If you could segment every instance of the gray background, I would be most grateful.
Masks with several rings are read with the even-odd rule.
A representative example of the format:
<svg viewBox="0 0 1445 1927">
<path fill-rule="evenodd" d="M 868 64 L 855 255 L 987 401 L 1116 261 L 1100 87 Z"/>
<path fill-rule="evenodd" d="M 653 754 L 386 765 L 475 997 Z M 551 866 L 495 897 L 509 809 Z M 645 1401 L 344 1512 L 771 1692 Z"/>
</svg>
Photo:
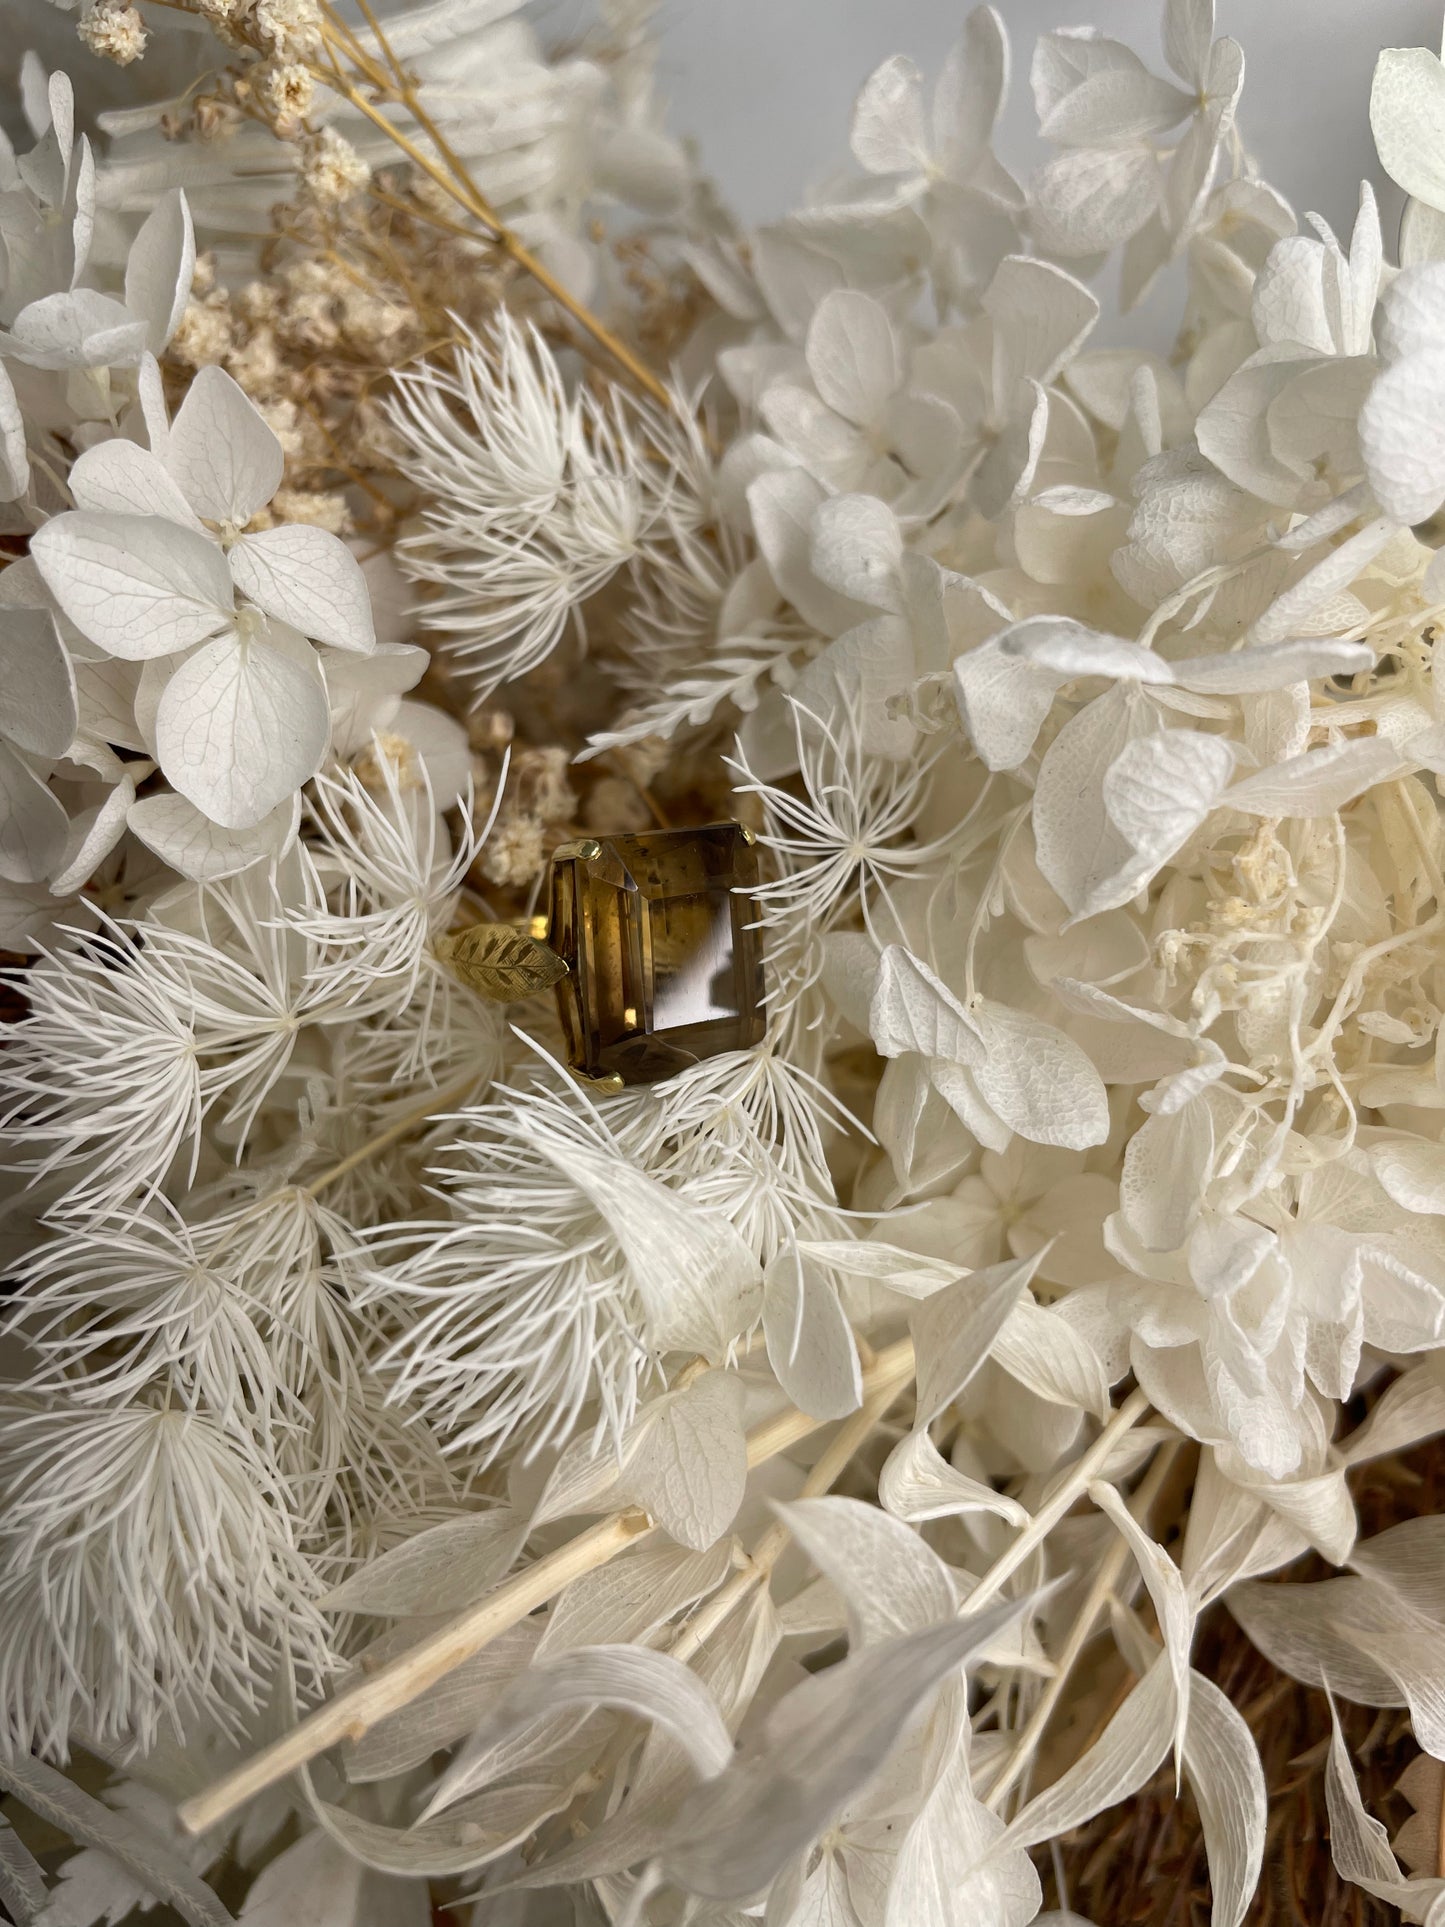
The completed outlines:
<svg viewBox="0 0 1445 1927">
<path fill-rule="evenodd" d="M 907 53 L 928 73 L 935 72 L 968 11 L 967 0 L 663 0 L 663 82 L 674 104 L 673 127 L 697 137 L 705 160 L 745 219 L 762 219 L 787 209 L 812 177 L 845 158 L 849 107 L 857 87 L 877 63 L 892 53 Z M 1376 52 L 1386 45 L 1441 45 L 1440 0 L 1218 0 L 1218 31 L 1238 38 L 1247 53 L 1241 127 L 1266 176 L 1302 211 L 1314 209 L 1336 224 L 1352 220 L 1361 175 L 1377 174 L 1368 123 L 1369 85 Z M 1086 22 L 1133 45 L 1149 65 L 1164 72 L 1156 0 L 996 0 L 1014 48 L 1011 92 L 999 144 L 1004 163 L 1025 172 L 1039 154 L 1027 72 L 1035 40 L 1042 31 Z M 562 28 L 584 17 L 575 0 L 547 0 L 540 17 Z"/>
<path fill-rule="evenodd" d="M 753 223 L 779 214 L 797 201 L 810 179 L 844 161 L 852 96 L 874 66 L 891 53 L 907 53 L 928 73 L 935 72 L 968 11 L 969 0 L 661 0 L 662 90 L 672 103 L 672 129 L 696 138 L 705 163 L 742 219 Z M 1441 0 L 1218 0 L 1218 30 L 1241 40 L 1248 60 L 1240 126 L 1267 177 L 1301 210 L 1316 209 L 1334 224 L 1349 224 L 1362 174 L 1377 176 L 1368 125 L 1369 82 L 1376 51 L 1385 45 L 1441 45 Z M 1130 43 L 1152 65 L 1162 70 L 1157 0 L 996 0 L 1013 44 L 1012 88 L 999 143 L 1004 162 L 1025 173 L 1038 154 L 1027 69 L 1035 40 L 1042 30 L 1087 22 Z M 75 45 L 72 14 L 59 13 L 45 0 L 0 0 L 0 27 L 8 65 L 27 44 L 67 67 L 90 100 L 134 97 L 141 71 L 119 72 Z M 574 41 L 593 16 L 589 0 L 534 0 L 529 10 L 550 40 Z"/>
<path fill-rule="evenodd" d="M 669 101 L 672 130 L 691 137 L 727 201 L 749 225 L 777 216 L 799 201 L 809 182 L 846 161 L 849 114 L 854 92 L 876 64 L 893 52 L 907 53 L 931 76 L 956 36 L 972 0 L 662 0 L 660 90 Z M 1353 219 L 1361 176 L 1370 176 L 1380 193 L 1387 248 L 1392 253 L 1401 197 L 1378 171 L 1368 124 L 1369 79 L 1380 46 L 1441 44 L 1441 0 L 1218 0 L 1218 30 L 1239 38 L 1247 55 L 1240 130 L 1266 176 L 1300 212 L 1316 211 L 1345 232 Z M 1162 71 L 1157 0 L 996 0 L 1014 45 L 1012 84 L 998 143 L 1002 160 L 1022 176 L 1041 157 L 1028 82 L 1029 61 L 1039 32 L 1086 21 L 1132 44 L 1148 63 Z M 59 13 L 45 0 L 0 0 L 0 34 L 11 61 L 28 44 L 71 71 L 86 109 L 135 96 L 143 74 L 119 71 L 76 46 L 72 14 Z M 532 0 L 529 10 L 549 42 L 573 43 L 595 17 L 591 0 Z M 1125 324 L 1135 337 L 1169 339 L 1179 298 L 1177 283 L 1167 276 L 1142 313 Z M 1099 288 L 1107 304 L 1112 272 Z"/>
</svg>

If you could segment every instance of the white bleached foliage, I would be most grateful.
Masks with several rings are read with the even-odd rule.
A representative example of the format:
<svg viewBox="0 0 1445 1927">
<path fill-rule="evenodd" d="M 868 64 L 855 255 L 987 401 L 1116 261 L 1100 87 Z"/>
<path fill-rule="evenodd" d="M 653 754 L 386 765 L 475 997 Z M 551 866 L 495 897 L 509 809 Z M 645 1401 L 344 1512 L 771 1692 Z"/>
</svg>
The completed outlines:
<svg viewBox="0 0 1445 1927">
<path fill-rule="evenodd" d="M 487 1920 L 922 1927 L 1069 1922 L 1069 1836 L 1173 1766 L 1199 1808 L 1217 1927 L 1245 1919 L 1267 1849 L 1268 1795 L 1253 1733 L 1193 1652 L 1196 1621 L 1221 1600 L 1272 1664 L 1314 1689 L 1407 1714 L 1429 1778 L 1445 1753 L 1445 1535 L 1409 1513 L 1361 1538 L 1355 1468 L 1445 1431 L 1445 705 L 1439 675 L 1445 457 L 1445 68 L 1430 49 L 1384 50 L 1370 104 L 1382 166 L 1410 198 L 1397 245 L 1366 185 L 1348 235 L 1285 205 L 1251 160 L 1242 55 L 1206 0 L 1163 0 L 1159 60 L 1091 27 L 1046 33 L 1026 67 L 1043 147 L 1024 185 L 992 153 L 1011 78 L 1003 11 L 975 6 L 936 76 L 894 57 L 865 79 L 846 127 L 849 163 L 760 231 L 739 228 L 660 120 L 647 0 L 616 0 L 558 57 L 510 0 L 443 0 L 342 29 L 312 0 L 195 0 L 237 72 L 169 103 L 131 92 L 92 147 L 65 77 L 18 69 L 28 152 L 0 143 L 0 506 L 0 941 L 16 1015 L 0 1059 L 6 1265 L 0 1417 L 0 1784 L 75 1838 L 57 1885 L 0 1821 L 0 1906 L 85 1927 L 162 1899 L 211 1924 L 218 1866 L 246 1921 L 420 1922 L 464 1893 Z M 755 835 L 767 992 L 762 1043 L 622 1092 L 568 1082 L 546 1004 L 488 1005 L 446 961 L 465 924 L 538 908 L 550 843 L 671 814 L 678 826 L 735 813 Z M 418 1689 L 296 1784 L 193 1843 L 173 1805 L 291 1723 L 344 1672 L 394 1682 Z M 1440 1917 L 1439 1874 L 1405 1869 L 1360 1795 L 1338 1719 L 1322 1770 L 1338 1872 L 1415 1921 Z M 380 386 L 347 358 L 380 306 L 347 268 L 358 233 L 380 254 L 435 247 L 455 273 Z M 81 38 L 121 62 L 168 38 L 165 10 L 86 0 Z M 366 465 L 306 500 L 331 386 L 355 400 Z M 1100 314 L 1184 289 L 1173 349 L 1142 350 Z M 101 1807 L 47 1764 L 81 1747 L 127 1770 Z M 355 513 L 396 559 L 331 532 Z M 1331 1576 L 1274 1581 L 1308 1551 Z M 277 140 L 246 104 L 306 126 Z"/>
</svg>

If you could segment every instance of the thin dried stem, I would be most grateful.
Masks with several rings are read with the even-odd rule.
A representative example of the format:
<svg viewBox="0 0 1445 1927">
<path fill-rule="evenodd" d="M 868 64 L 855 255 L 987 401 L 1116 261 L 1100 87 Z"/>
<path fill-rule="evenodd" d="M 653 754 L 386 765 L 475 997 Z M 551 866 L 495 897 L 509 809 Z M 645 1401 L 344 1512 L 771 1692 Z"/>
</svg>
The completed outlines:
<svg viewBox="0 0 1445 1927">
<path fill-rule="evenodd" d="M 657 1529 L 644 1512 L 629 1508 L 598 1523 L 512 1578 L 386 1666 L 320 1708 L 283 1737 L 182 1805 L 178 1812 L 185 1828 L 197 1835 L 220 1822 L 258 1794 L 344 1739 L 358 1740 L 381 1719 L 407 1705 L 468 1658 L 557 1595 L 567 1584 L 604 1564 Z M 787 1409 L 749 1435 L 749 1468 L 771 1459 L 816 1431 L 823 1423 L 796 1409 Z M 864 1403 L 896 1396 L 914 1372 L 912 1340 L 904 1339 L 880 1353 L 864 1377 Z"/>
<path fill-rule="evenodd" d="M 345 1175 L 405 1136 L 428 1118 L 442 1114 L 459 1101 L 478 1083 L 483 1074 L 480 1070 L 467 1074 L 450 1084 L 429 1092 L 419 1104 L 407 1108 L 385 1129 L 356 1148 L 303 1188 L 305 1194 L 314 1198 Z"/>
<path fill-rule="evenodd" d="M 1150 1408 L 1147 1395 L 1138 1387 L 1118 1407 L 1093 1444 L 1074 1465 L 1054 1493 L 970 1593 L 966 1602 L 969 1611 L 975 1610 L 1002 1590 L 1005 1583 L 1052 1531 L 1096 1475 L 1119 1440 L 1141 1420 Z"/>
<path fill-rule="evenodd" d="M 696 1653 L 752 1591 L 767 1583 L 792 1534 L 782 1521 L 775 1521 L 760 1538 L 744 1566 L 692 1618 L 669 1649 L 675 1658 L 686 1660 Z M 910 1351 L 908 1376 L 888 1379 L 866 1396 L 858 1410 L 843 1423 L 810 1471 L 800 1491 L 800 1499 L 825 1495 L 842 1474 L 911 1380 L 914 1367 Z"/>
<path fill-rule="evenodd" d="M 1016 1741 L 1009 1758 L 985 1796 L 985 1804 L 996 1811 L 1030 1763 L 1048 1723 L 1085 1646 L 1091 1638 L 1124 1569 L 1130 1551 L 1126 1540 L 1118 1535 L 1102 1560 L 1055 1664 L 1056 1668 Z M 1183 1441 L 1172 1441 L 1161 1447 L 1130 1505 L 1130 1512 L 1142 1523 L 1147 1523 L 1147 1516 L 1166 1479 Z"/>
<path fill-rule="evenodd" d="M 399 78 L 385 88 L 406 107 L 431 140 L 441 158 L 440 166 L 386 116 L 342 70 L 341 56 L 351 60 L 367 84 L 381 92 L 380 75 L 371 61 L 358 62 L 340 37 L 328 27 L 326 43 L 331 65 L 316 68 L 321 83 L 339 93 L 391 139 L 407 159 L 477 220 L 504 253 L 525 272 L 661 407 L 670 411 L 676 407 L 675 397 L 637 355 L 591 310 L 575 298 L 505 222 L 478 189 L 464 165 L 419 100 L 416 89 L 392 55 L 389 61 Z M 367 9 L 379 46 L 390 55 L 384 37 Z"/>
<path fill-rule="evenodd" d="M 680 1630 L 665 1650 L 685 1664 L 749 1596 L 766 1584 L 792 1534 L 780 1520 L 765 1533 L 737 1571 Z M 911 1380 L 911 1369 L 908 1376 L 887 1381 L 865 1399 L 857 1412 L 844 1422 L 810 1471 L 799 1493 L 800 1499 L 824 1495 L 847 1468 L 880 1421 Z M 634 1732 L 628 1727 L 610 1743 L 599 1760 L 580 1777 L 574 1787 L 568 1809 L 597 1790 L 633 1744 Z M 565 1809 L 554 1824 L 565 1835 L 568 1814 Z"/>
</svg>

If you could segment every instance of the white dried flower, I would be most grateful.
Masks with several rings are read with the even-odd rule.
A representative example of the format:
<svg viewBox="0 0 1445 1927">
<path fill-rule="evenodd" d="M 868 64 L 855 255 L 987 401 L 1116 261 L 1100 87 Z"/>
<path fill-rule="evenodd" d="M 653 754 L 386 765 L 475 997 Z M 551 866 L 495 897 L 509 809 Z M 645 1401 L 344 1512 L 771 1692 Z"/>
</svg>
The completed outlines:
<svg viewBox="0 0 1445 1927">
<path fill-rule="evenodd" d="M 279 55 L 256 65 L 247 75 L 247 84 L 261 108 L 283 136 L 295 134 L 312 110 L 315 98 L 315 87 L 310 69 L 299 61 Z"/>
<path fill-rule="evenodd" d="M 315 49 L 321 39 L 322 21 L 317 0 L 252 0 L 246 18 L 248 28 L 268 53 L 277 61 L 304 61 Z"/>
<path fill-rule="evenodd" d="M 566 1437 L 595 1400 L 600 1430 L 618 1440 L 634 1414 L 639 1392 L 658 1373 L 663 1355 L 688 1345 L 721 1357 L 756 1314 L 757 1265 L 726 1221 L 689 1203 L 635 1166 L 595 1108 L 536 1083 L 465 1115 L 437 1173 L 454 1214 L 450 1221 L 386 1228 L 376 1239 L 365 1299 L 393 1310 L 404 1323 L 387 1356 L 398 1397 L 432 1418 L 454 1448 L 496 1453 L 508 1442 L 532 1450 Z"/>
<path fill-rule="evenodd" d="M 1370 107 L 1383 165 L 1409 197 L 1395 260 L 1368 185 L 1348 238 L 1274 193 L 1234 124 L 1244 65 L 1208 0 L 1162 0 L 1162 68 L 1092 28 L 1044 34 L 1028 73 L 1048 157 L 1021 188 L 993 155 L 1010 53 L 1000 13 L 975 6 L 936 79 L 888 59 L 855 103 L 849 172 L 757 232 L 735 227 L 659 117 L 649 0 L 612 0 L 561 61 L 488 3 L 344 19 L 310 0 L 197 0 L 239 66 L 182 126 L 126 100 L 104 157 L 79 132 L 69 83 L 23 64 L 19 107 L 37 136 L 0 195 L 0 494 L 17 557 L 0 575 L 0 943 L 39 944 L 0 1063 L 0 1139 L 15 1175 L 0 1424 L 0 1782 L 41 1788 L 84 1845 L 49 1907 L 0 1823 L 0 1903 L 85 1927 L 170 1897 L 190 1919 L 219 1917 L 196 1877 L 222 1851 L 245 1919 L 423 1922 L 457 1877 L 521 1927 L 556 1917 L 918 1927 L 1039 1920 L 1045 1845 L 1064 1920 L 1075 1841 L 1174 1755 L 1200 1813 L 1216 1920 L 1245 1919 L 1270 1835 L 1258 1744 L 1193 1631 L 1217 1601 L 1281 1670 L 1407 1714 L 1421 1747 L 1443 1758 L 1442 1536 L 1397 1481 L 1398 1521 L 1361 1541 L 1353 1469 L 1445 1433 L 1445 748 L 1439 543 L 1445 488 L 1445 65 L 1423 47 L 1382 55 Z M 576 995 L 596 1063 L 685 991 L 739 988 L 716 902 L 633 860 L 663 817 L 745 816 L 755 834 L 765 991 L 759 1042 L 621 1091 L 538 1069 L 545 1005 L 504 1013 L 444 962 L 461 926 L 535 910 L 549 846 L 575 818 L 616 840 L 580 890 Z M 277 1850 L 278 1805 L 187 1850 L 165 1805 L 292 1718 L 340 1653 L 362 1665 L 345 1761 L 309 1788 L 323 1825 Z M 1338 1720 L 1323 1773 L 1337 1869 L 1413 1922 L 1440 1915 L 1437 1843 L 1418 1825 L 1404 1873 L 1360 1797 Z M 1101 302 L 1064 267 L 1116 254 L 1125 312 L 1177 261 L 1181 327 L 1167 350 L 1093 337 Z M 105 1811 L 27 1754 L 71 1744 L 147 1758 Z M 122 61 L 144 31 L 125 0 L 87 0 L 81 35 Z M 504 706 L 467 730 L 454 714 L 467 680 Z M 1337 1576 L 1276 1581 L 1312 1550 Z M 1133 1682 L 1101 1717 L 1098 1670 Z"/>
<path fill-rule="evenodd" d="M 483 699 L 501 680 L 525 673 L 551 652 L 569 621 L 582 622 L 582 606 L 624 569 L 646 567 L 650 550 L 696 513 L 676 437 L 646 409 L 614 399 L 602 405 L 586 388 L 570 395 L 551 353 L 536 330 L 523 331 L 504 310 L 489 338 L 466 337 L 450 369 L 428 366 L 401 374 L 392 419 L 405 472 L 427 491 L 426 534 L 406 540 L 400 553 L 408 571 L 441 591 L 424 609 L 428 624 L 446 633 Z"/>
<path fill-rule="evenodd" d="M 107 1410 L 26 1402 L 11 1395 L 0 1410 L 0 1487 L 5 1491 L 0 1694 L 7 1745 L 64 1756 L 72 1734 L 103 1745 L 149 1747 L 163 1731 L 177 1737 L 199 1716 L 234 1734 L 243 1730 L 281 1666 L 290 1663 L 313 1685 L 330 1667 L 325 1630 L 314 1603 L 316 1588 L 289 1535 L 277 1476 L 244 1436 L 229 1434 L 202 1413 L 143 1403 Z"/>
<path fill-rule="evenodd" d="M 500 817 L 480 859 L 482 871 L 489 881 L 503 887 L 514 888 L 525 887 L 537 877 L 543 867 L 546 832 L 542 820 L 534 815 L 510 812 Z"/>
<path fill-rule="evenodd" d="M 339 204 L 364 189 L 371 177 L 371 168 L 346 138 L 330 126 L 322 128 L 304 143 L 301 167 L 302 178 L 308 190 L 317 200 L 327 204 Z"/>
<path fill-rule="evenodd" d="M 90 641 L 113 658 L 154 663 L 156 759 L 175 789 L 220 831 L 253 832 L 278 809 L 290 811 L 297 789 L 319 768 L 331 738 L 330 712 L 323 671 L 306 639 L 366 654 L 376 645 L 368 592 L 359 566 L 341 541 L 316 526 L 294 525 L 244 532 L 282 482 L 282 446 L 232 378 L 214 367 L 197 374 L 166 438 L 164 458 L 125 440 L 102 443 L 77 461 L 70 480 L 77 511 L 53 518 L 36 536 L 31 550 L 57 603 Z"/>
<path fill-rule="evenodd" d="M 77 24 L 78 35 L 90 51 L 123 67 L 129 65 L 143 55 L 149 38 L 143 21 L 136 7 L 113 0 L 92 0 Z"/>
<path fill-rule="evenodd" d="M 172 344 L 174 354 L 190 367 L 197 368 L 220 363 L 232 353 L 234 336 L 233 325 L 228 306 L 223 300 L 204 299 L 188 303 L 181 316 Z"/>
</svg>

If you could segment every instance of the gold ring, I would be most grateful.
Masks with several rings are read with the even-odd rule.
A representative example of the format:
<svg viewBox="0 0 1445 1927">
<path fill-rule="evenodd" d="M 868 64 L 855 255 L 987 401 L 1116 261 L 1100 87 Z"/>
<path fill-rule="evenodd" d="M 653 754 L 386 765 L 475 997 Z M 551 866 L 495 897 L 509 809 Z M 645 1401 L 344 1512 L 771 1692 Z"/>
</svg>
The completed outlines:
<svg viewBox="0 0 1445 1927">
<path fill-rule="evenodd" d="M 688 829 L 654 830 L 578 840 L 561 846 L 552 854 L 549 913 L 531 919 L 529 928 L 486 922 L 442 938 L 438 954 L 466 984 L 492 1000 L 510 1003 L 554 987 L 570 1068 L 579 1078 L 607 1090 L 658 1081 L 709 1057 L 756 1045 L 765 1031 L 763 965 L 756 900 L 758 857 L 752 832 L 734 821 Z"/>
</svg>

